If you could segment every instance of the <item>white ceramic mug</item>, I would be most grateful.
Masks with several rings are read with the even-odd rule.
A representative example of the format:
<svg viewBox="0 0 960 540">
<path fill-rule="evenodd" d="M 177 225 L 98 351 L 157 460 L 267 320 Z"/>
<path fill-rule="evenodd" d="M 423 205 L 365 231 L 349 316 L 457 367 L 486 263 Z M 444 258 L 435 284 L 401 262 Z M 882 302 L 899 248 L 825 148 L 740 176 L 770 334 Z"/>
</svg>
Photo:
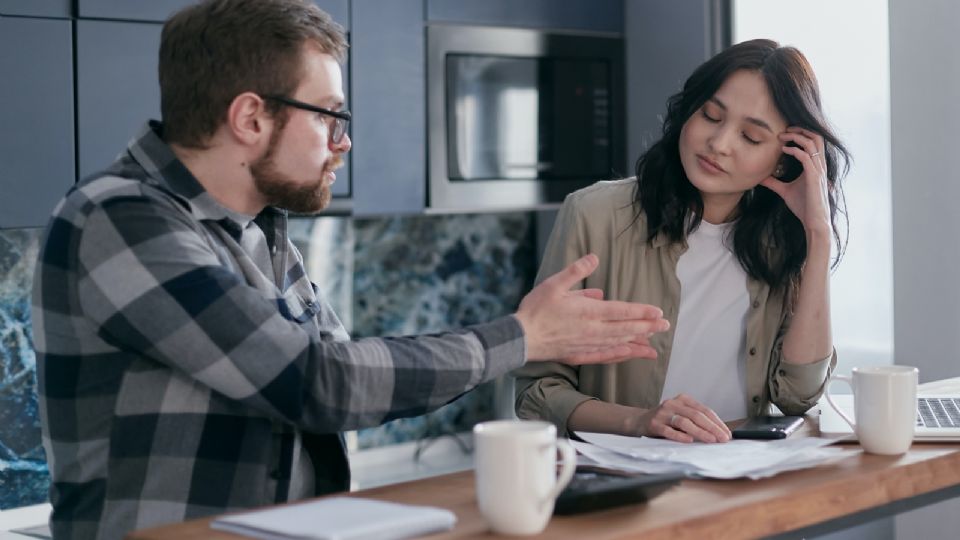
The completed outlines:
<svg viewBox="0 0 960 540">
<path fill-rule="evenodd" d="M 916 421 L 918 372 L 917 368 L 908 366 L 877 366 L 853 369 L 850 376 L 834 375 L 828 383 L 826 394 L 827 401 L 854 430 L 863 449 L 871 453 L 889 455 L 902 454 L 910 448 L 914 435 Z M 854 398 L 854 420 L 838 408 L 831 398 L 829 386 L 835 380 L 845 381 L 852 387 Z"/>
<path fill-rule="evenodd" d="M 478 505 L 482 514 L 494 532 L 515 535 L 537 534 L 543 530 L 552 515 L 555 499 L 572 478 L 576 465 L 576 455 L 571 445 L 565 440 L 558 440 L 555 426 L 547 421 L 502 420 L 480 423 L 474 427 L 476 488 Z M 562 465 L 559 477 L 556 470 L 558 449 L 562 457 Z"/>
</svg>

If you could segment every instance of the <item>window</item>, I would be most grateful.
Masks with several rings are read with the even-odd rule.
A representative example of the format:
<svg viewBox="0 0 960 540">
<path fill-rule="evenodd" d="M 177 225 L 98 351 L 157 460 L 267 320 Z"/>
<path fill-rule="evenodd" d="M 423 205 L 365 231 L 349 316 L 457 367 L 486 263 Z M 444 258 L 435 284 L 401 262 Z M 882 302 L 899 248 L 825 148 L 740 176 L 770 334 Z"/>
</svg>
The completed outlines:
<svg viewBox="0 0 960 540">
<path fill-rule="evenodd" d="M 854 162 L 844 184 L 850 220 L 848 246 L 844 258 L 830 280 L 834 339 L 839 356 L 839 371 L 844 372 L 855 366 L 893 363 L 893 290 L 890 132 L 890 96 L 888 3 L 863 0 L 836 2 L 813 0 L 797 4 L 787 12 L 783 3 L 760 0 L 736 0 L 733 10 L 733 42 L 764 37 L 799 48 L 811 63 L 818 77 L 826 114 L 853 155 Z"/>
</svg>

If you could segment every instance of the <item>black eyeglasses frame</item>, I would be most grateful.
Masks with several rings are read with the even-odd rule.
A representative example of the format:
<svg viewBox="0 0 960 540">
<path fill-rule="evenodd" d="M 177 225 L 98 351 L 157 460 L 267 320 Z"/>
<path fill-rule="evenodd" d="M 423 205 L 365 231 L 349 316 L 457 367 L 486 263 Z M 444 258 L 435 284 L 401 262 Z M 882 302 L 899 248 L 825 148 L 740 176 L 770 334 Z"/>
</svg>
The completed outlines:
<svg viewBox="0 0 960 540">
<path fill-rule="evenodd" d="M 333 129 L 331 135 L 331 141 L 335 144 L 339 144 L 346 132 L 347 123 L 352 119 L 351 111 L 336 111 L 320 107 L 284 96 L 280 95 L 263 95 L 261 98 L 275 101 L 288 106 L 326 115 L 335 119 Z"/>
</svg>

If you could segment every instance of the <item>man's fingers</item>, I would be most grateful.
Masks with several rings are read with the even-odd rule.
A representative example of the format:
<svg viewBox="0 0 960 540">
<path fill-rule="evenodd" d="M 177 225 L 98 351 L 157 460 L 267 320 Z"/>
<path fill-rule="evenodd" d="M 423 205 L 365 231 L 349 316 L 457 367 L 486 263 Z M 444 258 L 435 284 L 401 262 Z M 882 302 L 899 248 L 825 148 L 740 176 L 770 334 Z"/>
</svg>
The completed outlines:
<svg viewBox="0 0 960 540">
<path fill-rule="evenodd" d="M 629 343 L 628 344 L 616 345 L 578 353 L 565 359 L 564 362 L 571 365 L 612 363 L 635 358 L 640 358 L 655 359 L 657 355 L 656 350 L 648 346 Z"/>
<path fill-rule="evenodd" d="M 639 320 L 642 319 L 662 319 L 663 313 L 659 307 L 651 305 L 631 302 L 609 300 L 601 302 L 586 302 L 585 314 L 588 318 L 606 321 Z"/>
<path fill-rule="evenodd" d="M 566 291 L 570 290 L 574 285 L 580 282 L 591 274 L 598 266 L 599 260 L 595 254 L 589 254 L 575 261 L 560 271 L 546 279 L 541 285 Z"/>
<path fill-rule="evenodd" d="M 602 289 L 590 288 L 592 289 L 586 289 L 574 290 L 569 293 L 573 295 L 580 296 L 597 300 L 603 300 L 604 294 Z"/>
<path fill-rule="evenodd" d="M 639 320 L 602 321 L 593 321 L 587 322 L 581 327 L 582 333 L 580 340 L 586 343 L 602 342 L 608 338 L 628 338 L 625 340 L 632 340 L 636 338 L 645 338 L 655 333 L 667 331 L 671 324 L 665 319 L 641 319 Z"/>
</svg>

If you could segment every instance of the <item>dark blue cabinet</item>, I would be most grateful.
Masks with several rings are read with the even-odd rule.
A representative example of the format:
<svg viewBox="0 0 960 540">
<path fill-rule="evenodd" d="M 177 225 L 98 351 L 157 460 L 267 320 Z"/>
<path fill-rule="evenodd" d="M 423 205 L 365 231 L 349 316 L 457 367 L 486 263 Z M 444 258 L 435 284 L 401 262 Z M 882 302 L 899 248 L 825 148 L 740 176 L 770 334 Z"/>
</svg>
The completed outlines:
<svg viewBox="0 0 960 540">
<path fill-rule="evenodd" d="M 161 25 L 152 23 L 78 20 L 76 24 L 78 157 L 78 170 L 81 178 L 108 166 L 147 120 L 159 118 L 160 101 L 157 67 Z"/>
<path fill-rule="evenodd" d="M 622 33 L 624 29 L 623 22 L 624 0 L 437 0 L 427 0 L 427 21 L 435 22 L 551 29 L 563 29 Z"/>
<path fill-rule="evenodd" d="M 74 122 L 71 22 L 63 20 L 0 17 L 0 108 L 0 228 L 41 226 L 45 224 L 53 207 L 75 181 L 74 152 Z"/>
<path fill-rule="evenodd" d="M 139 21 L 164 22 L 170 15 L 186 6 L 196 3 L 197 0 L 77 0 L 78 17 L 88 18 L 130 20 Z M 315 0 L 316 4 L 329 13 L 336 20 L 349 29 L 348 21 L 349 0 Z M 15 0 L 23 3 L 29 0 Z M 1 2 L 14 0 L 0 0 Z"/>
<path fill-rule="evenodd" d="M 143 21 L 162 22 L 172 14 L 182 8 L 195 3 L 197 0 L 138 0 L 134 1 L 128 0 L 77 0 L 77 16 L 83 18 L 113 19 Z"/>
<path fill-rule="evenodd" d="M 45 17 L 68 18 L 71 16 L 71 8 L 72 0 L 0 0 L 0 15 L 11 15 Z"/>
<path fill-rule="evenodd" d="M 426 200 L 425 41 L 422 0 L 353 0 L 351 7 L 351 31 L 352 107 L 354 111 L 352 164 L 353 168 L 353 208 L 356 215 L 421 212 Z"/>
</svg>

